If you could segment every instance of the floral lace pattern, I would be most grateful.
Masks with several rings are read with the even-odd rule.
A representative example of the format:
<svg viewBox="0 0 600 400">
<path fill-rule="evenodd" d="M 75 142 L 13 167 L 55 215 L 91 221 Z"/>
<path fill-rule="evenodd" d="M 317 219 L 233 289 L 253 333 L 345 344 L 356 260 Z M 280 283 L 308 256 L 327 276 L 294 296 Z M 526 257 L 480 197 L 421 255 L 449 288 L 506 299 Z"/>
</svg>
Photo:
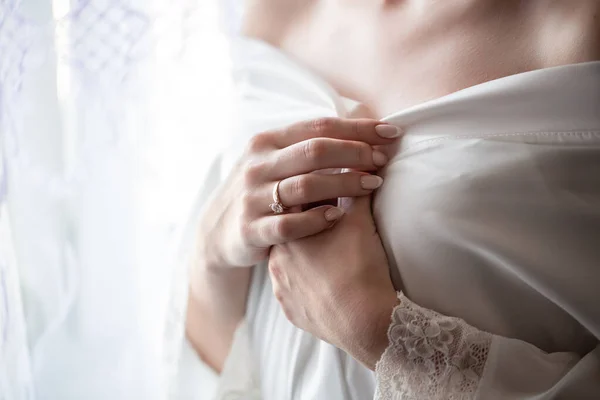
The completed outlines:
<svg viewBox="0 0 600 400">
<path fill-rule="evenodd" d="M 479 330 L 468 325 L 460 319 L 441 315 L 433 311 L 422 308 L 408 300 L 403 294 L 398 294 L 400 304 L 393 311 L 391 324 L 388 331 L 389 345 L 376 367 L 378 385 L 375 398 L 379 400 L 436 399 L 470 399 L 474 397 L 485 366 L 492 338 L 491 334 Z"/>
</svg>

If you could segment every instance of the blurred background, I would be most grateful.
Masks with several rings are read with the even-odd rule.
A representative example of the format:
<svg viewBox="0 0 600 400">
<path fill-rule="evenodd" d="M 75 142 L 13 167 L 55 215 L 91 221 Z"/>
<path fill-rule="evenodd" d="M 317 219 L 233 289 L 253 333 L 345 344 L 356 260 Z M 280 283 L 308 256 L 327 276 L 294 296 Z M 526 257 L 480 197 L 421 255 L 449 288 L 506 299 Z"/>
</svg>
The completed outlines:
<svg viewBox="0 0 600 400">
<path fill-rule="evenodd" d="M 183 335 L 183 313 L 186 297 L 186 258 L 194 226 L 193 209 L 195 197 L 219 150 L 227 145 L 235 116 L 227 36 L 236 29 L 239 12 L 235 5 L 209 0 L 0 0 L 0 399 L 143 399 L 192 398 L 184 391 L 210 393 L 211 381 L 208 371 L 197 371 L 186 381 L 177 369 Z"/>
</svg>

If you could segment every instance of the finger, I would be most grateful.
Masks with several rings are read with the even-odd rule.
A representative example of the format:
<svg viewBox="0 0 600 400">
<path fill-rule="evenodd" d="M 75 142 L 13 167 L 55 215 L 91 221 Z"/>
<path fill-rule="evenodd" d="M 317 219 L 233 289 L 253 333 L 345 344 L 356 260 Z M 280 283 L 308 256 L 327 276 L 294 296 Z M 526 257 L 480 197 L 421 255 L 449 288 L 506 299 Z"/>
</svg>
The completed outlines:
<svg viewBox="0 0 600 400">
<path fill-rule="evenodd" d="M 274 152 L 267 161 L 269 165 L 268 170 L 273 180 L 277 180 L 318 170 L 332 168 L 347 168 L 362 171 L 373 171 L 385 165 L 389 158 L 381 151 L 375 150 L 368 144 L 356 141 L 349 141 L 327 138 L 317 138 L 304 141 Z"/>
<path fill-rule="evenodd" d="M 257 240 L 253 245 L 260 247 L 268 247 L 274 245 L 280 244 L 316 234 L 330 227 L 343 216 L 343 211 L 336 207 L 324 206 L 302 212 L 279 215 L 274 215 L 261 218 L 253 222 L 250 228 L 252 236 Z"/>
<path fill-rule="evenodd" d="M 299 206 L 341 197 L 356 197 L 368 195 L 374 190 L 381 186 L 383 179 L 379 176 L 356 172 L 347 172 L 343 173 L 328 175 L 318 174 L 306 174 L 294 176 L 281 181 L 279 185 L 279 198 L 281 203 L 287 207 Z M 266 185 L 261 189 L 262 193 L 260 201 L 264 203 L 272 194 L 271 185 Z"/>
<path fill-rule="evenodd" d="M 277 147 L 282 148 L 310 139 L 319 138 L 328 138 L 355 141 L 359 141 L 373 145 L 386 145 L 391 143 L 402 134 L 402 130 L 396 126 L 371 119 L 363 119 L 320 118 L 315 120 L 305 121 L 298 123 L 292 125 L 279 131 L 271 137 Z"/>
</svg>

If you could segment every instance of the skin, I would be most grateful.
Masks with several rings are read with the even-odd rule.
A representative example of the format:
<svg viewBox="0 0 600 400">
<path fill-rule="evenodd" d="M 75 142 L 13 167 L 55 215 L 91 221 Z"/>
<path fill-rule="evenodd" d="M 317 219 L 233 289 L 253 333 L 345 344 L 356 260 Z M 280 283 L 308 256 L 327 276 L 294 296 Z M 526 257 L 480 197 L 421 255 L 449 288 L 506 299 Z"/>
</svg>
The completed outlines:
<svg viewBox="0 0 600 400">
<path fill-rule="evenodd" d="M 487 81 L 530 70 L 600 59 L 600 2 L 595 0 L 249 0 L 243 27 L 243 34 L 271 43 L 326 80 L 341 94 L 361 102 L 374 118 Z M 268 223 L 263 209 L 270 201 L 270 192 L 277 177 L 272 176 L 260 182 L 244 179 L 259 152 L 266 159 L 276 158 L 283 147 L 270 144 L 271 148 L 250 145 L 248 160 L 243 160 L 209 206 L 199 230 L 197 257 L 191 268 L 191 292 L 188 311 L 187 334 L 200 356 L 217 370 L 221 368 L 228 352 L 236 325 L 243 317 L 250 273 L 248 266 L 269 256 L 269 269 L 274 285 L 274 293 L 292 323 L 343 349 L 372 369 L 387 345 L 386 332 L 391 310 L 396 303 L 395 293 L 387 274 L 388 265 L 370 213 L 370 196 L 358 191 L 348 192 L 341 183 L 334 192 L 325 190 L 325 185 L 312 185 L 311 196 L 296 196 L 292 211 L 297 223 L 288 226 L 295 234 L 269 234 L 241 228 L 261 219 L 264 232 L 279 226 L 282 216 L 272 216 Z M 322 222 L 328 206 L 302 212 L 301 204 L 345 196 L 341 208 L 346 213 L 334 224 Z M 352 129 L 333 132 L 333 122 L 317 134 L 306 136 L 297 149 L 306 149 L 316 137 L 336 137 L 368 145 L 379 145 L 370 139 L 350 137 Z M 330 152 L 321 152 L 302 173 L 316 170 L 348 149 L 339 146 Z M 287 157 L 290 165 L 307 161 L 302 150 Z M 344 162 L 336 166 L 367 172 L 373 167 Z M 290 174 L 280 188 L 299 188 Z M 298 130 L 313 131 L 320 123 L 306 125 Z M 353 188 L 358 187 L 361 173 L 355 172 Z M 260 200 L 250 204 L 248 193 L 254 193 Z M 263 236 L 260 246 L 254 241 Z M 285 130 L 274 134 L 286 135 Z"/>
<path fill-rule="evenodd" d="M 390 323 L 391 311 L 397 303 L 397 296 L 389 275 L 388 262 L 370 211 L 371 204 L 370 195 L 356 198 L 345 198 L 341 203 L 346 215 L 331 228 L 322 233 L 273 247 L 270 254 L 268 266 L 272 281 L 274 295 L 281 305 L 286 316 L 294 325 L 346 351 L 369 368 L 374 369 L 376 363 L 387 346 L 387 328 Z"/>
<path fill-rule="evenodd" d="M 216 370 L 220 370 L 229 349 L 236 326 L 243 317 L 248 289 L 251 267 L 265 260 L 273 246 L 313 235 L 328 229 L 343 215 L 342 210 L 330 204 L 302 211 L 304 205 L 344 196 L 364 197 L 381 184 L 382 179 L 361 171 L 373 171 L 386 164 L 387 158 L 372 147 L 394 143 L 394 139 L 388 136 L 401 134 L 397 128 L 369 119 L 327 119 L 299 123 L 289 127 L 256 135 L 231 173 L 206 206 L 202 214 L 197 235 L 196 256 L 190 268 L 190 286 L 186 330 L 189 340 L 203 359 Z M 268 206 L 272 201 L 272 189 L 279 180 L 280 201 L 291 209 L 283 215 L 274 215 Z M 351 172 L 328 175 L 311 173 L 328 168 L 352 168 Z"/>
<path fill-rule="evenodd" d="M 275 45 L 330 82 L 341 94 L 360 101 L 369 107 L 377 117 L 487 81 L 516 73 L 559 65 L 600 59 L 600 3 L 596 0 L 321 0 L 251 0 L 244 26 L 245 33 Z"/>
</svg>

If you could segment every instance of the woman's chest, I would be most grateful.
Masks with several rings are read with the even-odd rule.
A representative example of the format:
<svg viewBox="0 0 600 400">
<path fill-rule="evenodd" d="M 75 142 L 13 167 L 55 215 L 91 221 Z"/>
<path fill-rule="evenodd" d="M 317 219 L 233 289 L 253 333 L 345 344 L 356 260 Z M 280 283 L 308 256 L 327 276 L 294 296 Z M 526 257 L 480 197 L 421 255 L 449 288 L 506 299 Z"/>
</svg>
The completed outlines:
<svg viewBox="0 0 600 400">
<path fill-rule="evenodd" d="M 598 32 L 600 28 L 589 16 L 600 9 L 600 4 L 594 5 L 590 2 L 583 2 L 578 6 L 543 10 L 533 7 L 540 1 L 532 1 L 528 8 L 513 1 L 470 0 L 446 2 L 426 1 L 403 1 L 379 9 L 369 2 L 343 2 L 317 1 L 296 20 L 287 27 L 278 44 L 281 48 L 329 82 L 341 95 L 362 101 L 379 117 L 487 81 L 527 71 L 556 65 L 594 60 L 600 57 Z M 553 30 L 555 20 L 567 21 L 571 29 Z"/>
<path fill-rule="evenodd" d="M 397 154 L 383 173 L 384 183 L 374 198 L 373 213 L 390 265 L 390 272 L 397 290 L 402 290 L 416 303 L 447 315 L 456 316 L 479 328 L 496 334 L 525 340 L 547 351 L 566 351 L 585 352 L 591 343 L 588 332 L 557 304 L 575 295 L 564 284 L 571 272 L 564 266 L 576 262 L 582 271 L 593 271 L 600 251 L 593 243 L 593 226 L 600 227 L 599 210 L 591 210 L 583 217 L 581 209 L 572 206 L 568 198 L 560 195 L 570 182 L 570 173 L 592 186 L 594 177 L 582 167 L 560 172 L 556 167 L 562 159 L 576 159 L 575 150 L 535 147 L 517 143 L 472 138 L 452 140 L 423 146 Z M 557 294 L 552 302 L 545 294 L 551 292 Z M 561 247 L 559 252 L 548 248 L 550 244 Z"/>
</svg>

